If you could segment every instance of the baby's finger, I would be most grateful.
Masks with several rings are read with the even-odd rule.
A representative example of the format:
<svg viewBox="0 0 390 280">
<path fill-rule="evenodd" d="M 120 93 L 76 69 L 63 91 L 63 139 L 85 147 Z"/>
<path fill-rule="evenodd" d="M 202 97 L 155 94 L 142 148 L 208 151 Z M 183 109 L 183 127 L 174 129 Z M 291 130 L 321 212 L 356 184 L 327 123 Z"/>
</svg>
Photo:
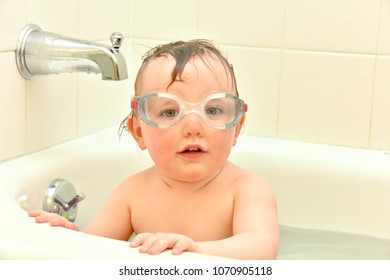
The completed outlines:
<svg viewBox="0 0 390 280">
<path fill-rule="evenodd" d="M 77 231 L 79 231 L 79 229 L 77 225 L 78 224 L 73 223 L 69 221 L 66 221 L 64 226 L 65 228 Z"/>
<path fill-rule="evenodd" d="M 56 218 L 50 220 L 50 225 L 56 227 L 58 226 L 67 228 L 68 229 L 79 231 L 78 226 L 76 224 L 69 221 L 65 218 L 60 216 Z"/>
<path fill-rule="evenodd" d="M 43 214 L 43 210 L 31 210 L 29 211 L 28 212 L 28 216 L 31 217 L 35 217 Z"/>
<path fill-rule="evenodd" d="M 50 222 L 49 220 L 51 226 L 60 226 L 65 227 L 66 222 L 67 222 L 69 221 L 65 218 L 60 216 L 56 217 L 54 217 L 50 219 Z"/>
<path fill-rule="evenodd" d="M 171 239 L 167 236 L 163 236 L 161 237 L 157 237 L 157 238 L 153 244 L 151 245 L 147 251 L 147 253 L 152 254 L 158 254 L 170 248 L 175 244 L 175 240 Z"/>
<path fill-rule="evenodd" d="M 172 254 L 177 255 L 182 253 L 185 251 L 187 251 L 197 253 L 202 253 L 199 247 L 195 241 L 187 237 L 185 237 L 178 240 L 175 245 L 172 249 Z"/>
<path fill-rule="evenodd" d="M 49 213 L 42 211 L 40 215 L 35 216 L 35 221 L 38 223 L 43 223 L 48 222 L 53 219 L 59 217 L 59 215 L 54 213 Z"/>
<path fill-rule="evenodd" d="M 132 240 L 130 243 L 130 247 L 131 247 L 135 248 L 141 246 L 139 245 L 143 244 L 146 239 L 153 235 L 154 234 L 148 233 L 140 233 L 142 234 L 137 234 Z"/>
<path fill-rule="evenodd" d="M 158 239 L 159 238 L 154 235 L 152 235 L 150 236 L 144 240 L 144 241 L 141 246 L 140 244 L 139 251 L 141 253 L 149 253 L 149 251 L 153 246 Z"/>
<path fill-rule="evenodd" d="M 178 241 L 172 249 L 172 254 L 174 255 L 178 255 L 190 249 L 192 245 L 189 241 L 190 240 L 183 239 L 179 239 Z"/>
</svg>

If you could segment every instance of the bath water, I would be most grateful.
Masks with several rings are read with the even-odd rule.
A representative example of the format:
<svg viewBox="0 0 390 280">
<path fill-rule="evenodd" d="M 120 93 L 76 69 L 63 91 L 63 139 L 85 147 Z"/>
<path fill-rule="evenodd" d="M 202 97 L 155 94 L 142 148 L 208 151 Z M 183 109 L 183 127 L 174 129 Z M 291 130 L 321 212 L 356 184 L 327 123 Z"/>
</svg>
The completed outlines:
<svg viewBox="0 0 390 280">
<path fill-rule="evenodd" d="M 363 235 L 352 234 L 333 231 L 307 229 L 285 226 L 281 226 L 281 236 L 278 259 L 313 260 L 390 260 L 390 240 Z"/>
</svg>

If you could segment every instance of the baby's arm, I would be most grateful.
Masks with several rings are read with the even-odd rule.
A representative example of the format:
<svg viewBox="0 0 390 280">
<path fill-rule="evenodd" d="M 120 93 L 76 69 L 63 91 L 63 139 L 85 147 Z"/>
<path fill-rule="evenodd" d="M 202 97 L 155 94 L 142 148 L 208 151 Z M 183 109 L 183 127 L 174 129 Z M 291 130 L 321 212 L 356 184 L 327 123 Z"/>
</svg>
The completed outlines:
<svg viewBox="0 0 390 280">
<path fill-rule="evenodd" d="M 128 192 L 128 185 L 127 180 L 115 188 L 98 214 L 82 231 L 86 233 L 110 238 L 114 239 L 127 241 L 133 233 L 129 204 L 127 199 L 133 197 Z"/>
<path fill-rule="evenodd" d="M 121 240 L 128 240 L 132 233 L 132 228 L 129 208 L 124 198 L 129 197 L 126 193 L 126 184 L 122 184 L 117 188 L 116 188 L 106 202 L 103 208 L 100 212 L 82 231 L 86 233 Z M 79 231 L 78 226 L 74 223 L 70 222 L 65 218 L 57 214 L 48 212 L 41 210 L 28 211 L 28 215 L 35 218 L 36 223 L 48 223 L 52 226 L 58 226 Z"/>
<path fill-rule="evenodd" d="M 278 253 L 279 237 L 279 225 L 277 215 L 277 206 L 274 194 L 270 186 L 259 177 L 254 176 L 238 190 L 235 196 L 233 220 L 233 236 L 228 238 L 216 241 L 206 241 L 197 243 L 203 253 L 239 259 L 275 259 Z"/>
</svg>

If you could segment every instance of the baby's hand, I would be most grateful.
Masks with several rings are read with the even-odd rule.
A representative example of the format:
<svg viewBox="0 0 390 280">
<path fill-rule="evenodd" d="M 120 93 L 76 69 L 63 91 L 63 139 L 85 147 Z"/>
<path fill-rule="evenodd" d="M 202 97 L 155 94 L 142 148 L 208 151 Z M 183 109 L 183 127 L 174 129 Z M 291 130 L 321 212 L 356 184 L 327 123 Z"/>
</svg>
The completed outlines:
<svg viewBox="0 0 390 280">
<path fill-rule="evenodd" d="M 59 226 L 73 230 L 79 231 L 79 229 L 77 225 L 76 224 L 69 221 L 65 218 L 59 215 L 54 213 L 50 213 L 42 210 L 31 210 L 33 211 L 28 211 L 29 218 L 30 217 L 35 217 L 35 221 L 38 223 L 48 223 L 52 226 Z"/>
<path fill-rule="evenodd" d="M 142 253 L 154 254 L 158 254 L 168 249 L 172 249 L 172 254 L 176 255 L 180 254 L 185 251 L 195 252 L 199 252 L 199 248 L 194 240 L 188 237 L 183 235 L 171 233 L 159 233 L 155 234 L 149 233 L 143 233 L 136 235 L 130 243 L 130 247 L 134 248 L 139 247 L 139 252 Z"/>
</svg>

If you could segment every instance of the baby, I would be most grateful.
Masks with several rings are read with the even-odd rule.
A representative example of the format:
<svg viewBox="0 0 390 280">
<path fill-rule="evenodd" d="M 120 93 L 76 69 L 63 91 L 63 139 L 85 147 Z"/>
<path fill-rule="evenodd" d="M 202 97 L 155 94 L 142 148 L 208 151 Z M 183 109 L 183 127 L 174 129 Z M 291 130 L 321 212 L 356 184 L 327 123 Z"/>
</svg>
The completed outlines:
<svg viewBox="0 0 390 280">
<path fill-rule="evenodd" d="M 155 165 L 126 179 L 111 194 L 100 213 L 82 231 L 86 233 L 121 240 L 128 240 L 132 234 L 137 234 L 130 242 L 130 247 L 138 248 L 141 253 L 158 254 L 170 248 L 175 255 L 187 251 L 239 259 L 276 259 L 278 250 L 279 230 L 276 200 L 271 188 L 262 177 L 242 169 L 227 160 L 232 148 L 236 143 L 246 116 L 247 105 L 239 98 L 233 68 L 217 48 L 206 40 L 193 40 L 186 42 L 179 41 L 155 47 L 146 54 L 135 81 L 135 94 L 131 102 L 132 112 L 124 122 L 140 149 L 147 149 Z M 77 225 L 56 214 L 35 210 L 29 212 L 29 216 L 35 217 L 37 223 L 48 222 L 53 226 L 60 226 L 79 231 Z"/>
</svg>

